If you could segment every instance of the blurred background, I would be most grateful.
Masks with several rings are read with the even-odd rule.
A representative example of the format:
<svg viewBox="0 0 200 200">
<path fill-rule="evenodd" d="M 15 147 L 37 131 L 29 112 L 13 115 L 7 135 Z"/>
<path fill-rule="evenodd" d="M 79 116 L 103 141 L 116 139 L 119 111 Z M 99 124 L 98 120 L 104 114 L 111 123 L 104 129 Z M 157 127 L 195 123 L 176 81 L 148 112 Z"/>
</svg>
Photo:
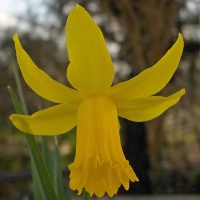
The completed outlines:
<svg viewBox="0 0 200 200">
<path fill-rule="evenodd" d="M 200 194 L 200 0 L 7 0 L 1 2 L 0 9 L 0 199 L 21 199 L 32 192 L 29 155 L 23 133 L 17 131 L 10 122 L 8 117 L 14 110 L 7 91 L 8 84 L 17 92 L 13 69 L 17 66 L 14 46 L 12 39 L 13 34 L 17 32 L 24 47 L 38 67 L 58 81 L 69 86 L 65 74 L 69 62 L 65 45 L 65 27 L 67 16 L 76 3 L 82 4 L 103 31 L 115 68 L 115 75 L 114 84 L 133 77 L 145 69 L 152 66 L 162 57 L 175 41 L 179 32 L 183 35 L 185 42 L 184 52 L 178 69 L 170 82 L 159 94 L 166 96 L 182 88 L 186 88 L 186 93 L 177 105 L 171 108 L 161 116 L 146 123 L 134 123 L 121 118 L 121 137 L 125 154 L 141 182 L 131 184 L 129 192 L 120 187 L 119 194 L 139 194 L 143 195 L 160 194 Z M 68 177 L 67 165 L 73 161 L 75 148 L 75 129 L 70 132 L 58 137 L 66 184 Z M 43 108 L 53 105 L 41 98 L 29 89 L 21 77 L 22 86 L 29 112 L 30 113 L 37 111 L 38 107 Z M 36 137 L 38 141 L 40 144 L 40 137 Z M 51 147 L 51 141 L 51 137 L 49 143 Z"/>
</svg>

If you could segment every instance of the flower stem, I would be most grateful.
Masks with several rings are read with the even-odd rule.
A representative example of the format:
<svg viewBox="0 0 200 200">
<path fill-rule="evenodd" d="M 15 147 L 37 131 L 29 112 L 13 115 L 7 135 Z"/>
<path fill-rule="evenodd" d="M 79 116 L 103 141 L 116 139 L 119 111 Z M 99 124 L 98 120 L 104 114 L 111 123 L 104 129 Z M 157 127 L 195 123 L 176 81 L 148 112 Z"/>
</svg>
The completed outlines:
<svg viewBox="0 0 200 200">
<path fill-rule="evenodd" d="M 84 190 L 83 191 L 83 200 L 90 200 L 91 198 L 89 193 Z"/>
</svg>

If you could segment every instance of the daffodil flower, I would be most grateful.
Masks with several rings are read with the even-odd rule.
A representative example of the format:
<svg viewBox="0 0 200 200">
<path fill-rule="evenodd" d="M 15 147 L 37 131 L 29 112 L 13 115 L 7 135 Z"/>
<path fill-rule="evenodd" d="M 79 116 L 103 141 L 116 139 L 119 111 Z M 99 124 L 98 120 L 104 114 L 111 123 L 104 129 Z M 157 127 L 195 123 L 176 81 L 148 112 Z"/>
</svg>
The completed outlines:
<svg viewBox="0 0 200 200">
<path fill-rule="evenodd" d="M 31 89 L 35 91 L 38 95 L 52 102 L 57 103 L 55 106 L 37 112 L 29 116 L 14 114 L 10 115 L 13 124 L 20 130 L 27 133 L 37 135 L 55 135 L 62 134 L 77 126 L 76 151 L 75 161 L 69 165 L 70 175 L 70 189 L 77 190 L 80 195 L 83 188 L 92 196 L 94 194 L 99 197 L 103 196 L 106 191 L 111 198 L 116 193 L 121 184 L 128 190 L 130 181 L 134 182 L 139 180 L 126 159 L 123 152 L 120 140 L 118 116 L 129 120 L 138 122 L 150 120 L 160 115 L 170 107 L 178 102 L 180 98 L 185 92 L 183 89 L 168 97 L 156 96 L 152 96 L 161 90 L 169 81 L 176 70 L 183 50 L 183 39 L 180 33 L 178 39 L 168 52 L 153 66 L 147 69 L 135 77 L 127 81 L 111 86 L 114 76 L 114 68 L 102 33 L 90 16 L 81 6 L 77 5 L 72 10 L 69 15 L 66 26 L 66 44 L 68 51 L 70 63 L 67 70 L 67 77 L 74 89 L 65 86 L 52 79 L 35 65 L 21 45 L 17 34 L 14 35 L 14 39 L 18 63 L 24 79 Z"/>
</svg>

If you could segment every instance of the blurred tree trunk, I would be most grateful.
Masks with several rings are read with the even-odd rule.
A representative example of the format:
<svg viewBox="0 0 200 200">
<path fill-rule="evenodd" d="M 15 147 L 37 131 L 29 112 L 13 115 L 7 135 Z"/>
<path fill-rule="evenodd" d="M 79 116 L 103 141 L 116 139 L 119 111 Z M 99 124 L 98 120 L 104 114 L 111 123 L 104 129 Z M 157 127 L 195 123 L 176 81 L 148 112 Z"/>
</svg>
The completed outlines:
<svg viewBox="0 0 200 200">
<path fill-rule="evenodd" d="M 143 194 L 147 195 L 152 193 L 152 189 L 150 180 L 148 175 L 148 171 L 150 167 L 149 159 L 148 157 L 147 150 L 148 152 L 147 145 L 146 135 L 147 133 L 146 128 L 144 123 L 136 123 L 123 119 L 123 124 L 122 131 L 125 136 L 124 152 L 126 156 L 126 157 L 129 161 L 131 166 L 132 166 L 134 171 L 138 177 L 139 178 L 139 182 L 132 183 L 130 184 L 130 188 L 127 192 L 123 189 L 121 189 L 121 192 L 125 194 Z"/>
<path fill-rule="evenodd" d="M 150 67 L 158 61 L 166 52 L 176 39 L 178 34 L 177 25 L 177 17 L 179 9 L 183 6 L 184 1 L 166 0 L 102 0 L 101 2 L 103 10 L 116 19 L 126 31 L 126 38 L 122 44 L 120 55 L 124 60 L 128 61 L 131 66 L 133 67 L 131 77 L 136 75 L 148 67 Z M 144 194 L 148 194 L 152 193 L 152 189 L 151 182 L 149 177 L 150 165 L 149 166 L 150 161 L 149 156 L 151 157 L 151 162 L 153 168 L 159 168 L 157 160 L 158 154 L 159 144 L 162 140 L 162 132 L 161 130 L 163 117 L 160 117 L 153 121 L 154 126 L 148 126 L 154 130 L 147 130 L 144 123 L 134 123 L 127 120 L 123 120 L 124 123 L 123 130 L 125 137 L 125 145 L 124 149 L 126 157 L 130 162 L 140 181 L 139 183 L 131 183 L 129 193 Z M 147 132 L 151 132 L 153 134 L 151 142 L 147 143 Z M 168 93 L 166 88 L 162 94 Z"/>
</svg>

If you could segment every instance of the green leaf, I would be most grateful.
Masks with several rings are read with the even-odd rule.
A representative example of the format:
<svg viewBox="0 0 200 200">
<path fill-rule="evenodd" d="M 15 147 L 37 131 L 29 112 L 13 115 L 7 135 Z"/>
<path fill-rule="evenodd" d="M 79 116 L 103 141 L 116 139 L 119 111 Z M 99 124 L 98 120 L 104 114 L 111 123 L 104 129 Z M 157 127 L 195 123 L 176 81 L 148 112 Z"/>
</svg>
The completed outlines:
<svg viewBox="0 0 200 200">
<path fill-rule="evenodd" d="M 44 200 L 42 199 L 46 200 L 46 198 L 44 192 L 43 193 L 42 188 L 40 178 L 38 175 L 36 167 L 34 163 L 34 161 L 32 157 L 31 158 L 31 164 L 32 176 L 34 191 L 34 199 L 37 200 L 41 199 Z"/>
<path fill-rule="evenodd" d="M 14 107 L 16 112 L 19 114 L 24 114 L 23 108 L 22 107 L 17 97 L 14 92 L 10 86 L 6 87 L 8 88 L 8 91 L 12 101 Z"/>
<path fill-rule="evenodd" d="M 32 160 L 33 166 L 33 176 L 36 176 L 36 178 L 38 181 L 39 187 L 41 191 L 42 197 L 43 198 L 37 200 L 58 200 L 57 196 L 54 189 L 53 184 L 50 177 L 48 173 L 45 165 L 40 152 L 39 148 L 35 139 L 33 135 L 25 134 L 25 137 L 29 148 L 30 154 Z M 11 87 L 8 87 L 8 90 L 11 97 L 12 102 L 18 114 L 24 114 L 24 112 L 14 92 Z"/>
<path fill-rule="evenodd" d="M 54 172 L 53 159 L 51 151 L 49 147 L 48 140 L 49 142 L 49 137 L 47 136 L 42 136 L 41 149 L 42 147 L 42 153 L 45 165 L 46 165 L 47 169 L 52 181 L 53 181 L 54 177 Z"/>
<path fill-rule="evenodd" d="M 12 68 L 14 75 L 15 80 L 17 87 L 18 92 L 19 94 L 19 98 L 22 105 L 23 111 L 21 109 L 22 113 L 24 110 L 25 114 L 29 114 L 28 113 L 24 97 L 23 92 L 21 85 L 20 79 L 17 66 L 16 65 L 12 59 L 13 62 L 12 67 Z M 21 112 L 20 114 L 22 114 Z"/>
<path fill-rule="evenodd" d="M 34 196 L 36 200 L 39 199 L 44 199 L 43 191 L 41 191 L 40 185 L 40 181 L 37 175 L 36 167 L 34 166 L 34 162 L 31 156 L 31 166 L 32 176 L 34 188 Z M 11 97 L 12 102 L 16 102 L 14 103 L 13 104 L 15 109 L 18 114 L 24 114 L 23 109 L 19 101 L 14 92 L 10 86 L 8 86 L 8 91 Z"/>
<path fill-rule="evenodd" d="M 54 158 L 54 185 L 58 199 L 62 199 L 62 200 L 66 199 L 66 197 L 64 191 L 63 179 L 62 174 L 62 170 L 60 158 L 58 146 L 57 139 L 55 135 L 55 141 Z"/>
</svg>

